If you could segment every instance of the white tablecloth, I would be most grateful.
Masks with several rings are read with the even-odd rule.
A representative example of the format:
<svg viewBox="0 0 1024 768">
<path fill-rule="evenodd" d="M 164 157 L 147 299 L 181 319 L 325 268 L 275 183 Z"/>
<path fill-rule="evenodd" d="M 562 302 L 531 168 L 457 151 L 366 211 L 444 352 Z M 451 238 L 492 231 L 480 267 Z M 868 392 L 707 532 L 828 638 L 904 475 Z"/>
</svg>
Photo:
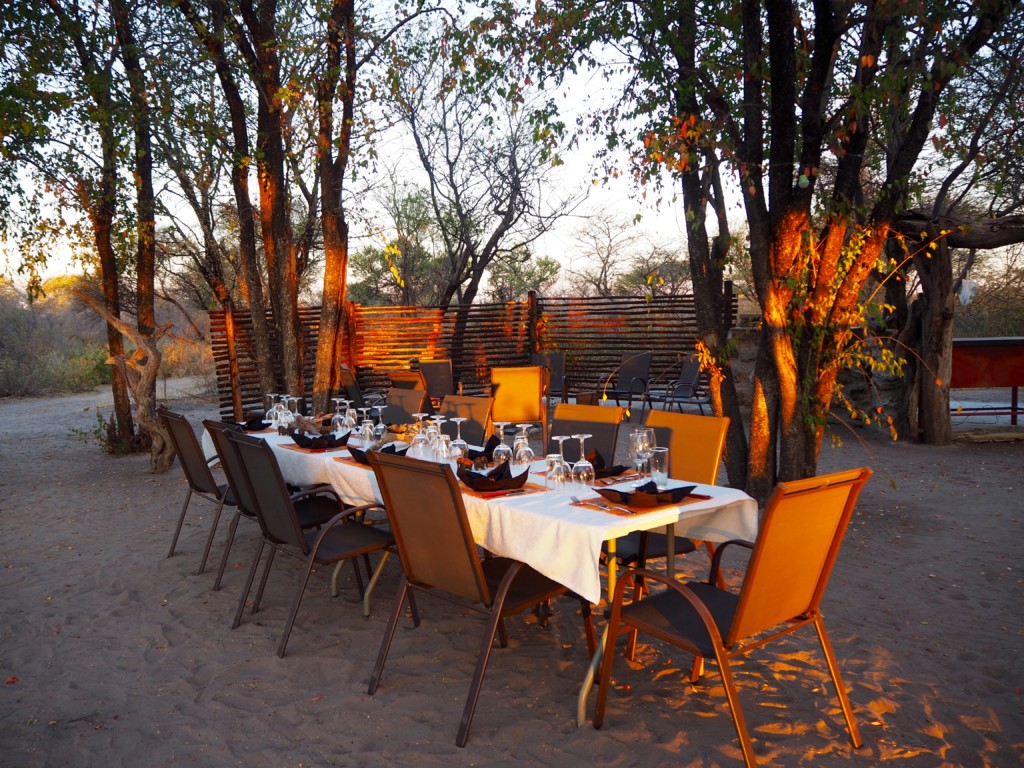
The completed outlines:
<svg viewBox="0 0 1024 768">
<path fill-rule="evenodd" d="M 756 502 L 740 490 L 699 484 L 693 493 L 711 496 L 677 506 L 668 506 L 630 516 L 621 516 L 570 504 L 571 494 L 590 499 L 597 494 L 578 487 L 487 499 L 466 495 L 462 496 L 476 543 L 495 553 L 522 561 L 595 604 L 601 600 L 600 559 L 602 542 L 639 530 L 649 530 L 675 523 L 675 535 L 714 542 L 737 538 L 753 541 L 757 534 L 758 510 Z M 295 485 L 330 483 L 344 500 L 355 505 L 382 501 L 374 473 L 368 466 L 334 459 L 349 456 L 346 450 L 310 454 L 285 448 L 292 439 L 269 433 L 257 434 L 272 444 L 286 481 Z M 208 455 L 214 455 L 212 440 L 204 432 L 203 445 Z M 542 484 L 543 478 L 537 474 L 530 479 Z M 543 469 L 543 462 L 536 463 L 533 469 Z"/>
</svg>

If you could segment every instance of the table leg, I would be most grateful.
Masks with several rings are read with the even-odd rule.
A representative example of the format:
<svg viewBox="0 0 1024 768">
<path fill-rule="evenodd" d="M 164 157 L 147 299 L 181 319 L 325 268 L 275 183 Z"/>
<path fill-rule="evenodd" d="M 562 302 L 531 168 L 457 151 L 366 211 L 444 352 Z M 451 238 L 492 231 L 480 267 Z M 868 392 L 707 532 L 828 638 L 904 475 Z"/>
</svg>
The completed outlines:
<svg viewBox="0 0 1024 768">
<path fill-rule="evenodd" d="M 608 636 L 608 628 L 607 623 L 601 637 L 591 661 L 577 699 L 577 726 L 581 728 L 586 722 L 586 712 L 587 700 L 602 660 Z"/>
<path fill-rule="evenodd" d="M 674 579 L 675 548 L 674 529 L 674 523 L 671 523 L 666 526 L 666 553 L 667 557 L 666 568 L 666 574 L 669 579 Z"/>
</svg>

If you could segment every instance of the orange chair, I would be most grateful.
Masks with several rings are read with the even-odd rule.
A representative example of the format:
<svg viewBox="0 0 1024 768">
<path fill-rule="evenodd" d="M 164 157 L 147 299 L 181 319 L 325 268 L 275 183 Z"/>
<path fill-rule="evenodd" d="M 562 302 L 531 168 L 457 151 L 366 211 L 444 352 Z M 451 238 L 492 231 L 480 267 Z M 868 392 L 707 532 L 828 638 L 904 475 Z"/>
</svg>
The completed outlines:
<svg viewBox="0 0 1024 768">
<path fill-rule="evenodd" d="M 731 660 L 808 625 L 813 625 L 836 690 L 853 746 L 858 749 L 862 741 L 825 627 L 819 606 L 860 492 L 872 471 L 862 468 L 778 485 L 766 507 L 756 542 L 730 541 L 717 548 L 708 581 L 684 584 L 652 571 L 628 572 L 616 587 L 611 611 L 594 720 L 595 729 L 603 724 L 617 636 L 640 631 L 695 655 L 690 681 L 696 682 L 703 670 L 703 659 L 716 659 L 746 765 L 754 768 L 756 761 L 731 671 Z M 733 543 L 753 550 L 738 594 L 716 586 L 721 558 Z M 639 601 L 623 604 L 624 593 L 638 573 L 651 582 L 660 582 L 666 589 Z M 635 706 L 629 716 L 637 716 Z"/>
<path fill-rule="evenodd" d="M 524 366 L 522 367 L 496 367 L 491 369 L 491 387 L 494 400 L 491 417 L 493 423 L 505 422 L 510 424 L 540 422 L 542 431 L 541 444 L 546 446 L 548 433 L 547 426 L 547 409 L 545 401 L 549 374 L 544 366 Z"/>
</svg>

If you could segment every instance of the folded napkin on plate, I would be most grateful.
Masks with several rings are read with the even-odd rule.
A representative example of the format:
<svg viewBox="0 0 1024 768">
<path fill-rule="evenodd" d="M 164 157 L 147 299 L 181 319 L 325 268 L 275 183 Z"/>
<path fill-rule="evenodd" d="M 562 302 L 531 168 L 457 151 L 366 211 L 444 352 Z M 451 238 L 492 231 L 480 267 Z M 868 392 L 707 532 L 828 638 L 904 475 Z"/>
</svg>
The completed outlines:
<svg viewBox="0 0 1024 768">
<path fill-rule="evenodd" d="M 496 467 L 488 474 L 479 473 L 462 467 L 458 469 L 458 478 L 469 488 L 477 492 L 485 493 L 495 491 L 512 490 L 524 487 L 530 472 L 525 471 L 513 477 L 510 464 L 506 462 Z"/>
<path fill-rule="evenodd" d="M 263 416 L 256 416 L 238 425 L 244 432 L 253 432 L 262 431 L 269 426 L 269 422 L 264 421 Z"/>
<path fill-rule="evenodd" d="M 352 457 L 359 463 L 369 466 L 369 461 L 367 457 L 367 451 L 350 446 L 347 449 Z M 377 450 L 380 453 L 385 453 L 399 455 L 404 455 L 409 447 L 398 448 L 395 443 L 390 443 Z"/>
<path fill-rule="evenodd" d="M 694 485 L 685 486 L 659 491 L 654 481 L 650 481 L 633 490 L 605 488 L 595 489 L 601 496 L 615 503 L 636 507 L 651 507 L 661 505 L 678 503 L 687 497 L 695 489 Z"/>
<path fill-rule="evenodd" d="M 300 447 L 314 449 L 334 448 L 346 446 L 352 431 L 348 431 L 339 436 L 332 434 L 323 435 L 311 437 L 298 432 L 294 432 L 290 434 L 293 441 Z"/>
<path fill-rule="evenodd" d="M 498 436 L 492 435 L 482 450 L 469 449 L 466 458 L 473 460 L 484 458 L 489 461 L 493 460 L 493 452 L 496 446 L 500 444 L 501 440 Z"/>
<path fill-rule="evenodd" d="M 597 449 L 593 449 L 584 456 L 593 466 L 595 470 L 595 476 L 598 478 L 614 477 L 626 471 L 629 467 L 618 465 L 606 466 L 604 458 Z"/>
</svg>

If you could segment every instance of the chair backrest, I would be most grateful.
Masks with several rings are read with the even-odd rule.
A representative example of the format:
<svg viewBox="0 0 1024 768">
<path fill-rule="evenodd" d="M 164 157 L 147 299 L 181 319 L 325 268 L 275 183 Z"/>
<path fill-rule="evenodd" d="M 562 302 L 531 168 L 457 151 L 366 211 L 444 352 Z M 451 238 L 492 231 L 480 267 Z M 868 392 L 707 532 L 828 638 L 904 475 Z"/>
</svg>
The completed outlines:
<svg viewBox="0 0 1024 768">
<path fill-rule="evenodd" d="M 654 353 L 647 352 L 643 353 L 626 353 L 622 354 L 619 366 L 614 378 L 617 382 L 616 388 L 621 391 L 634 391 L 642 393 L 646 388 L 646 384 L 650 376 L 650 369 Z"/>
<path fill-rule="evenodd" d="M 242 430 L 234 424 L 207 419 L 202 422 L 214 444 L 221 466 L 229 486 L 234 493 L 236 499 L 240 501 L 242 508 L 248 511 L 252 508 L 245 503 L 245 499 L 251 499 L 251 491 L 248 486 L 244 468 L 236 448 L 228 439 L 227 432 L 242 434 Z"/>
<path fill-rule="evenodd" d="M 411 583 L 440 589 L 474 603 L 490 606 L 492 601 L 480 563 L 457 480 L 448 465 L 371 451 L 369 458 L 375 473 L 399 551 L 405 576 Z"/>
<path fill-rule="evenodd" d="M 191 425 L 185 417 L 160 406 L 156 412 L 168 432 L 181 464 L 186 479 L 193 491 L 215 495 L 219 495 L 218 486 L 207 463 L 199 442 Z"/>
<path fill-rule="evenodd" d="M 726 646 L 799 616 L 817 611 L 860 491 L 872 473 L 870 469 L 861 468 L 793 482 L 780 483 L 767 503 L 741 589 L 735 615 L 724 639 Z"/>
<path fill-rule="evenodd" d="M 451 395 L 455 394 L 455 389 L 452 366 L 452 360 L 420 360 L 420 368 L 425 384 L 426 389 L 430 397 L 436 400 Z"/>
<path fill-rule="evenodd" d="M 521 367 L 496 367 L 491 369 L 492 396 L 494 400 L 491 419 L 495 422 L 541 422 L 546 443 L 547 408 L 544 399 L 547 382 L 547 370 L 541 366 L 523 366 Z"/>
<path fill-rule="evenodd" d="M 461 424 L 461 433 L 464 440 L 471 445 L 484 445 L 489 434 L 489 429 L 494 399 L 489 397 L 475 397 L 450 395 L 443 398 L 437 413 L 450 417 L 464 417 L 469 419 Z M 444 433 L 454 437 L 456 433 L 456 425 L 449 421 L 441 425 Z"/>
<path fill-rule="evenodd" d="M 388 424 L 407 424 L 416 421 L 412 414 L 417 413 L 431 413 L 432 409 L 425 389 L 410 389 L 392 388 L 387 394 L 387 403 L 382 416 L 384 422 Z"/>
<path fill-rule="evenodd" d="M 645 424 L 654 429 L 658 446 L 669 447 L 670 477 L 712 485 L 716 483 L 730 421 L 729 417 L 706 416 L 657 410 L 652 409 L 647 416 Z"/>
<path fill-rule="evenodd" d="M 683 363 L 678 376 L 671 396 L 681 398 L 689 398 L 693 397 L 698 393 L 700 376 L 701 371 L 699 359 L 695 355 L 691 355 Z"/>
<path fill-rule="evenodd" d="M 302 554 L 308 554 L 309 546 L 301 527 L 278 463 L 271 447 L 266 441 L 239 433 L 227 432 L 226 436 L 236 448 L 252 495 L 248 500 L 254 504 L 254 508 L 245 507 L 255 514 L 264 537 L 273 542 L 295 546 Z"/>
<path fill-rule="evenodd" d="M 564 396 L 566 391 L 565 381 L 566 377 L 565 370 L 565 355 L 563 351 L 535 352 L 532 357 L 533 365 L 547 368 L 549 382 L 548 395 Z"/>
<path fill-rule="evenodd" d="M 340 378 L 342 390 L 344 391 L 344 399 L 352 401 L 352 407 L 359 408 L 367 407 L 355 374 L 347 366 L 343 365 L 340 368 Z"/>
<path fill-rule="evenodd" d="M 588 452 L 595 448 L 609 467 L 613 464 L 618 435 L 619 427 L 625 415 L 625 409 L 617 406 L 609 407 L 597 405 L 586 405 L 559 403 L 555 408 L 551 426 L 551 435 L 591 434 L 584 447 Z M 564 444 L 564 455 L 567 461 L 574 462 L 579 459 L 579 440 L 567 440 Z M 549 438 L 547 453 L 557 453 L 559 449 L 557 442 Z"/>
<path fill-rule="evenodd" d="M 388 374 L 392 389 L 411 389 L 426 390 L 427 386 L 422 371 L 418 370 L 396 370 Z"/>
</svg>

